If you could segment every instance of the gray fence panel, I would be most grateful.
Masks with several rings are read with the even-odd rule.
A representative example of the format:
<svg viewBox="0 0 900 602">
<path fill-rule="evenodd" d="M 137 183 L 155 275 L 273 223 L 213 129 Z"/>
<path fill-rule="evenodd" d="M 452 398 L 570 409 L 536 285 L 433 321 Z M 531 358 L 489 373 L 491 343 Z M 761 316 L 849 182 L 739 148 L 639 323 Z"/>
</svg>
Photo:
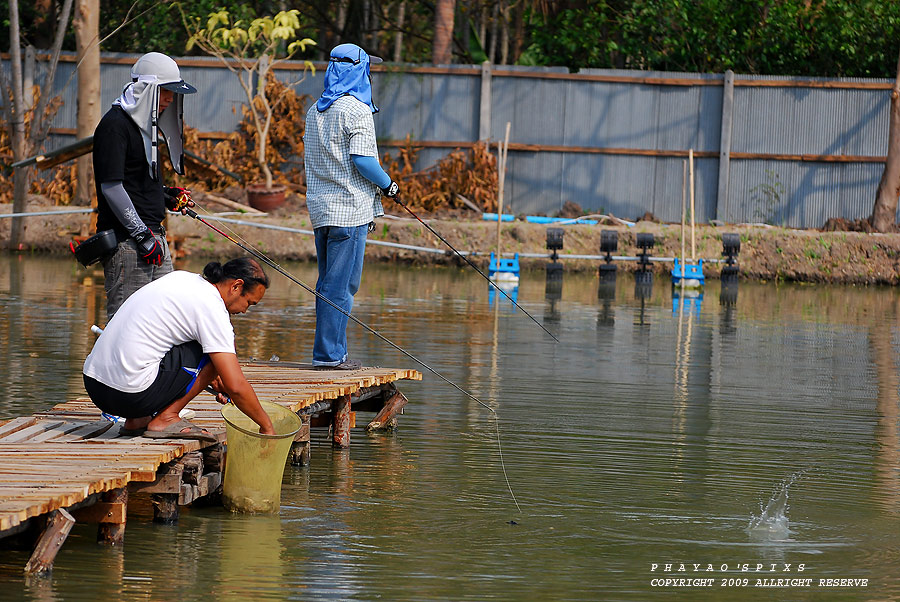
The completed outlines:
<svg viewBox="0 0 900 602">
<path fill-rule="evenodd" d="M 587 154 L 520 152 L 510 156 L 507 178 L 507 202 L 512 204 L 512 212 L 518 214 L 553 213 L 559 211 L 566 201 L 574 202 L 590 213 L 609 213 L 627 219 L 638 218 L 648 211 L 663 221 L 680 222 L 681 216 L 682 173 L 683 160 L 676 158 L 658 159 L 653 157 Z M 705 222 L 715 217 L 715 203 L 718 183 L 717 159 L 698 159 L 695 163 L 695 202 L 696 220 Z M 550 190 L 548 182 L 559 183 L 559 190 Z M 686 189 L 686 197 L 689 205 L 689 189 Z"/>
<path fill-rule="evenodd" d="M 735 121 L 732 143 L 732 152 L 761 152 L 787 154 L 821 154 L 878 155 L 885 153 L 889 96 L 884 90 L 859 90 L 792 88 L 759 88 L 737 87 L 735 91 Z"/>
<path fill-rule="evenodd" d="M 874 203 L 874 195 L 883 170 L 883 165 L 875 163 L 832 163 L 744 160 L 732 162 L 730 198 L 735 201 L 730 204 L 731 212 L 725 219 L 730 222 L 763 222 L 790 227 L 821 227 L 828 218 L 835 217 L 857 219 L 870 216 Z"/>
<path fill-rule="evenodd" d="M 380 112 L 375 115 L 377 136 L 383 139 L 403 140 L 408 134 L 414 140 L 470 142 L 478 139 L 479 100 L 481 82 L 479 72 L 468 69 L 461 71 L 467 75 L 455 75 L 387 72 L 373 74 L 373 93 Z"/>
</svg>

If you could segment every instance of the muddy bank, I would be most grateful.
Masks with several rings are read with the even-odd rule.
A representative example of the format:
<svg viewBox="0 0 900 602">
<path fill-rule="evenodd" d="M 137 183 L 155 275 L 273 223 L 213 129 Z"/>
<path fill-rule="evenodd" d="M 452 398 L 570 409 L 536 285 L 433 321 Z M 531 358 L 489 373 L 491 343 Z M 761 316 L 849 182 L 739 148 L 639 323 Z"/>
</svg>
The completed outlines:
<svg viewBox="0 0 900 602">
<path fill-rule="evenodd" d="M 697 258 L 714 259 L 722 258 L 721 234 L 729 232 L 739 233 L 742 245 L 738 260 L 741 276 L 748 279 L 853 284 L 900 284 L 900 234 L 871 234 L 856 232 L 828 232 L 759 226 L 705 226 L 696 229 Z M 561 260 L 569 270 L 597 270 L 598 260 L 566 259 L 572 255 L 599 255 L 601 230 L 611 229 L 619 232 L 618 255 L 637 255 L 636 233 L 651 232 L 656 237 L 652 255 L 658 257 L 679 256 L 681 247 L 680 225 L 640 221 L 633 227 L 618 225 L 565 225 L 564 249 L 560 252 Z M 21 252 L 42 252 L 67 254 L 70 239 L 89 232 L 89 215 L 26 217 L 25 241 Z M 195 220 L 180 216 L 169 216 L 167 228 L 177 257 L 226 258 L 241 253 L 233 244 Z M 315 253 L 312 236 L 244 225 L 216 222 L 224 230 L 236 233 L 242 240 L 275 259 L 314 261 Z M 457 217 L 428 218 L 429 224 L 458 249 L 487 254 L 496 248 L 497 223 Z M 369 240 L 396 243 L 444 250 L 442 243 L 415 220 L 381 218 Z M 501 230 L 503 252 L 546 253 L 546 226 L 521 222 L 503 223 Z M 424 253 L 372 244 L 366 247 L 367 261 L 398 262 L 419 265 L 457 265 L 462 261 L 448 253 Z M 235 213 L 223 214 L 226 218 L 262 225 L 312 230 L 305 209 L 295 204 L 266 216 L 252 217 Z M 11 219 L 1 219 L 0 224 L 0 245 L 8 246 Z M 542 268 L 548 260 L 522 258 L 523 268 Z M 717 278 L 720 267 L 716 262 L 704 266 L 707 278 Z M 31 212 L 66 208 L 32 204 L 27 208 Z M 671 263 L 654 263 L 654 271 L 670 273 Z M 635 262 L 621 261 L 620 270 L 635 270 Z M 487 267 L 487 256 L 476 256 L 472 262 Z M 11 213 L 10 205 L 0 205 L 0 213 Z M 399 212 L 389 209 L 389 213 L 399 216 Z"/>
</svg>

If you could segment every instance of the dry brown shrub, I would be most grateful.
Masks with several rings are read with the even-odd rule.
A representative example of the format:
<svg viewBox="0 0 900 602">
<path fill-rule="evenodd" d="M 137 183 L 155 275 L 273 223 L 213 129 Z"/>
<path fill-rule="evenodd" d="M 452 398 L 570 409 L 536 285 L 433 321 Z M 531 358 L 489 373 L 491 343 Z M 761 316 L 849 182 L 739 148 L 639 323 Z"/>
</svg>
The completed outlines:
<svg viewBox="0 0 900 602">
<path fill-rule="evenodd" d="M 477 142 L 470 151 L 456 150 L 450 153 L 431 168 L 416 172 L 414 166 L 421 147 L 416 147 L 408 136 L 395 159 L 389 152 L 384 155 L 383 165 L 386 171 L 395 178 L 400 186 L 402 200 L 413 209 L 425 210 L 430 212 L 465 207 L 459 196 L 464 197 L 485 211 L 496 211 L 498 186 L 497 159 L 491 154 L 487 143 Z"/>
<path fill-rule="evenodd" d="M 303 153 L 303 136 L 305 125 L 305 109 L 310 97 L 299 94 L 270 75 L 267 85 L 268 98 L 282 98 L 275 111 L 268 137 L 266 157 L 274 175 L 274 181 L 299 191 L 305 191 L 305 180 L 302 161 Z M 200 131 L 189 127 L 185 127 L 185 147 L 215 165 L 240 176 L 245 184 L 262 181 L 263 175 L 256 158 L 258 138 L 248 107 L 242 105 L 242 118 L 237 131 L 229 134 L 222 140 L 212 140 L 200 137 Z M 185 177 L 175 177 L 179 185 L 211 191 L 221 191 L 236 183 L 233 178 L 213 168 L 186 157 L 190 167 Z"/>
<path fill-rule="evenodd" d="M 48 173 L 41 173 L 39 179 L 32 176 L 29 188 L 29 193 L 46 196 L 57 205 L 68 205 L 74 197 L 74 166 L 62 165 L 54 168 Z M 14 162 L 11 138 L 7 127 L 0 127 L 0 187 L 0 203 L 13 203 L 13 169 L 8 167 Z M 64 101 L 58 96 L 51 99 L 44 112 L 44 123 L 51 123 Z M 38 154 L 43 149 L 33 147 L 30 140 L 26 140 L 26 156 L 32 156 Z M 25 114 L 25 132 L 29 131 L 34 115 L 34 109 L 28 109 Z M 42 89 L 36 85 L 33 89 L 33 106 L 37 106 Z"/>
<path fill-rule="evenodd" d="M 496 211 L 498 184 L 497 161 L 486 143 L 476 143 L 472 150 L 454 150 L 431 168 L 417 172 L 413 170 L 420 149 L 408 136 L 404 145 L 398 149 L 396 159 L 388 152 L 383 157 L 383 168 L 401 184 L 402 199 L 412 208 L 428 212 L 465 207 L 459 196 L 464 197 L 485 211 Z M 284 92 L 285 96 L 274 116 L 267 149 L 267 156 L 275 181 L 305 193 L 305 179 L 303 161 L 303 136 L 309 96 L 300 96 L 272 77 L 267 89 L 270 98 L 275 98 Z M 249 111 L 243 106 L 243 115 L 237 131 L 220 140 L 201 138 L 199 130 L 185 127 L 185 146 L 216 166 L 242 176 L 244 184 L 262 180 L 262 173 L 256 161 L 256 134 Z M 234 179 L 211 167 L 186 157 L 190 167 L 187 176 L 176 178 L 179 185 L 210 191 L 222 191 L 235 184 Z"/>
</svg>

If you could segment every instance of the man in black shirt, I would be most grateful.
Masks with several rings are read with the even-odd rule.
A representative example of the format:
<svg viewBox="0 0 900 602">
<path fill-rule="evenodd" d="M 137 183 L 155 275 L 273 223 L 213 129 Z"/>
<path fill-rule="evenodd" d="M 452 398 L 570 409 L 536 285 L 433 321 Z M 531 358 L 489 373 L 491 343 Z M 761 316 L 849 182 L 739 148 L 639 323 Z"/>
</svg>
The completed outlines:
<svg viewBox="0 0 900 602">
<path fill-rule="evenodd" d="M 162 186 L 158 149 L 158 131 L 164 135 L 174 170 L 183 175 L 183 95 L 193 93 L 197 90 L 183 81 L 176 62 L 164 54 L 153 52 L 142 56 L 132 68 L 132 81 L 97 125 L 93 140 L 93 162 L 98 201 L 98 232 L 114 230 L 118 241 L 117 249 L 103 259 L 108 319 L 112 317 L 125 299 L 142 286 L 172 271 L 173 267 L 162 224 L 166 208 L 179 211 L 192 204 L 188 190 Z"/>
</svg>

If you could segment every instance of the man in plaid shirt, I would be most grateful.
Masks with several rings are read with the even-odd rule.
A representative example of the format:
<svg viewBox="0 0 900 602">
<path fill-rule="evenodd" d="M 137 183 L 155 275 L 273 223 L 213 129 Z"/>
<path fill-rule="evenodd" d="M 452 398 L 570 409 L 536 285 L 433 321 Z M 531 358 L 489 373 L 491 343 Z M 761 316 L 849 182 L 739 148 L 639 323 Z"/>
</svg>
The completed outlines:
<svg viewBox="0 0 900 602">
<path fill-rule="evenodd" d="M 348 357 L 346 327 L 354 296 L 360 285 L 367 233 L 374 228 L 374 219 L 383 214 L 380 196 L 397 197 L 398 186 L 380 166 L 372 114 L 379 110 L 372 101 L 370 63 L 381 63 L 382 59 L 369 55 L 356 44 L 340 44 L 332 50 L 325 76 L 325 91 L 307 113 L 304 137 L 308 209 L 315 234 L 318 268 L 317 292 L 337 306 L 339 310 L 316 296 L 316 328 L 313 352 L 313 366 L 322 369 L 358 369 L 362 364 Z"/>
</svg>

